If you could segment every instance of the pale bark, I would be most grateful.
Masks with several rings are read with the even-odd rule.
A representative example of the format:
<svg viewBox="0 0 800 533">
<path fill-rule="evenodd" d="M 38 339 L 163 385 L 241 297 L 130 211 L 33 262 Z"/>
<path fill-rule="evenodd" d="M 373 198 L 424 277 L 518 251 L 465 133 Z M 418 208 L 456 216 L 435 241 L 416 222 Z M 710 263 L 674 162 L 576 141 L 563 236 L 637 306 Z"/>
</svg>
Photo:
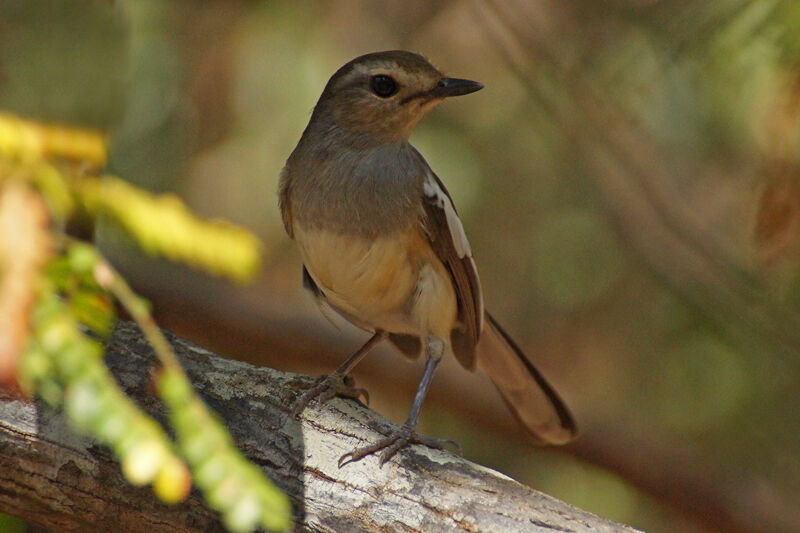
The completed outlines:
<svg viewBox="0 0 800 533">
<path fill-rule="evenodd" d="M 602 532 L 635 530 L 584 512 L 449 452 L 414 446 L 403 451 L 381 469 L 373 456 L 338 469 L 337 460 L 343 453 L 380 437 L 393 423 L 354 402 L 337 399 L 322 407 L 312 403 L 298 422 L 289 416 L 290 405 L 299 390 L 311 383 L 309 378 L 219 358 L 210 352 L 174 338 L 172 340 L 196 388 L 228 424 L 240 448 L 270 476 L 291 498 L 299 531 L 539 531 Z M 0 401 L 0 511 L 24 518 L 37 525 L 57 531 L 220 531 L 218 520 L 196 495 L 177 507 L 159 503 L 147 488 L 134 488 L 125 483 L 112 455 L 89 439 L 75 436 L 66 426 L 62 416 L 48 408 L 5 395 Z M 113 337 L 107 360 L 123 388 L 152 414 L 163 419 L 162 407 L 150 395 L 149 375 L 155 364 L 149 348 L 130 323 L 122 323 Z"/>
</svg>

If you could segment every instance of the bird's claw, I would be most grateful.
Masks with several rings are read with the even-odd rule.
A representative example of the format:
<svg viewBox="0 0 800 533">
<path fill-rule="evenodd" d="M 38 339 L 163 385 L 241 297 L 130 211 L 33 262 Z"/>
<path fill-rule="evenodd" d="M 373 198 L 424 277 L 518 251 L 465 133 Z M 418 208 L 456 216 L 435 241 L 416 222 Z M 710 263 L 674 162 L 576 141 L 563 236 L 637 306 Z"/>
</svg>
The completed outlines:
<svg viewBox="0 0 800 533">
<path fill-rule="evenodd" d="M 360 402 L 362 397 L 368 406 L 370 398 L 368 392 L 365 388 L 354 387 L 355 381 L 351 376 L 343 376 L 335 374 L 319 376 L 312 387 L 300 396 L 292 410 L 292 416 L 296 418 L 314 398 L 319 398 L 320 404 L 324 403 L 337 396 L 340 397 L 353 399 Z"/>
<path fill-rule="evenodd" d="M 381 467 L 387 462 L 401 449 L 411 444 L 421 444 L 436 449 L 444 449 L 449 446 L 455 447 L 460 455 L 461 447 L 456 441 L 449 439 L 440 439 L 418 435 L 413 429 L 404 426 L 399 430 L 394 432 L 372 445 L 356 449 L 341 456 L 338 462 L 339 469 L 346 464 L 358 461 L 368 455 L 381 451 L 379 462 Z"/>
</svg>

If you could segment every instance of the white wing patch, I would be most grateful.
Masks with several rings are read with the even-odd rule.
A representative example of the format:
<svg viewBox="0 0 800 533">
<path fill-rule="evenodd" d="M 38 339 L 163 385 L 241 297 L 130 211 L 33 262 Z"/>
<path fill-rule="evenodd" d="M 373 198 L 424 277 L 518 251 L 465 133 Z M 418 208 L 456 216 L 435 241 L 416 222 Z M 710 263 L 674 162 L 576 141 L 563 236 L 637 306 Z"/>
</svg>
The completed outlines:
<svg viewBox="0 0 800 533">
<path fill-rule="evenodd" d="M 423 193 L 432 204 L 443 210 L 447 223 L 449 232 L 455 251 L 460 259 L 468 259 L 470 268 L 475 275 L 475 279 L 478 279 L 477 270 L 469 243 L 462 223 L 449 196 L 441 187 L 438 181 L 428 168 L 423 185 Z M 478 281 L 475 282 L 479 284 L 473 289 L 477 296 L 478 307 L 476 311 L 479 325 L 478 332 L 482 331 L 485 317 L 483 295 Z"/>
<path fill-rule="evenodd" d="M 423 184 L 423 191 L 426 197 L 435 205 L 444 211 L 452 241 L 459 258 L 471 257 L 472 254 L 470 245 L 468 241 L 462 224 L 449 197 L 439 186 L 435 178 L 428 172 L 426 172 L 426 178 Z"/>
</svg>

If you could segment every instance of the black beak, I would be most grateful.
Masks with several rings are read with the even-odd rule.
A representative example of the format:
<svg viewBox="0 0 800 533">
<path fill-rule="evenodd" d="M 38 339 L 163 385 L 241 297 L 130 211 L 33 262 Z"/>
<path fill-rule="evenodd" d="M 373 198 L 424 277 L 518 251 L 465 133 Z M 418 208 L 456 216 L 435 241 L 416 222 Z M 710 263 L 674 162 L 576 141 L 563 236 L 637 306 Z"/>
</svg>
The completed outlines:
<svg viewBox="0 0 800 533">
<path fill-rule="evenodd" d="M 478 91 L 484 87 L 481 83 L 465 79 L 449 78 L 442 78 L 434 89 L 430 91 L 431 96 L 438 98 L 457 96 L 469 94 Z"/>
</svg>

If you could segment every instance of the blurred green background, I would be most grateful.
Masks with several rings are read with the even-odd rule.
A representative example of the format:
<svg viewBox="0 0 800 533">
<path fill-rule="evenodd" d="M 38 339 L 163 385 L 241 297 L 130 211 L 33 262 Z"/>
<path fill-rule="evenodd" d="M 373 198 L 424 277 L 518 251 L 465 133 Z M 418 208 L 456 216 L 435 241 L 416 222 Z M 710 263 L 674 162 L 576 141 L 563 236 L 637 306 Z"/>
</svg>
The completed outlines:
<svg viewBox="0 0 800 533">
<path fill-rule="evenodd" d="M 140 290 L 153 301 L 161 324 L 224 354 L 285 370 L 316 374 L 332 370 L 364 335 L 327 324 L 301 289 L 299 256 L 283 231 L 277 207 L 277 178 L 329 76 L 348 59 L 372 51 L 401 48 L 420 52 L 447 74 L 483 81 L 484 91 L 442 105 L 421 123 L 411 139 L 450 190 L 462 216 L 480 271 L 488 305 L 565 396 L 583 432 L 579 441 L 559 450 L 532 449 L 484 378 L 467 374 L 452 364 L 438 375 L 423 416 L 423 433 L 460 440 L 466 456 L 578 506 L 649 531 L 800 532 L 800 276 L 800 4 L 793 0 L 606 0 L 417 1 L 397 3 L 350 0 L 336 2 L 4 0 L 0 3 L 0 108 L 29 117 L 109 129 L 113 142 L 109 171 L 156 191 L 176 191 L 201 215 L 231 219 L 256 231 L 266 244 L 265 270 L 256 286 L 236 287 L 142 257 L 109 228 L 97 227 L 98 239 Z M 355 376 L 372 391 L 372 407 L 400 421 L 405 417 L 421 368 L 386 349 L 369 359 Z"/>
</svg>

